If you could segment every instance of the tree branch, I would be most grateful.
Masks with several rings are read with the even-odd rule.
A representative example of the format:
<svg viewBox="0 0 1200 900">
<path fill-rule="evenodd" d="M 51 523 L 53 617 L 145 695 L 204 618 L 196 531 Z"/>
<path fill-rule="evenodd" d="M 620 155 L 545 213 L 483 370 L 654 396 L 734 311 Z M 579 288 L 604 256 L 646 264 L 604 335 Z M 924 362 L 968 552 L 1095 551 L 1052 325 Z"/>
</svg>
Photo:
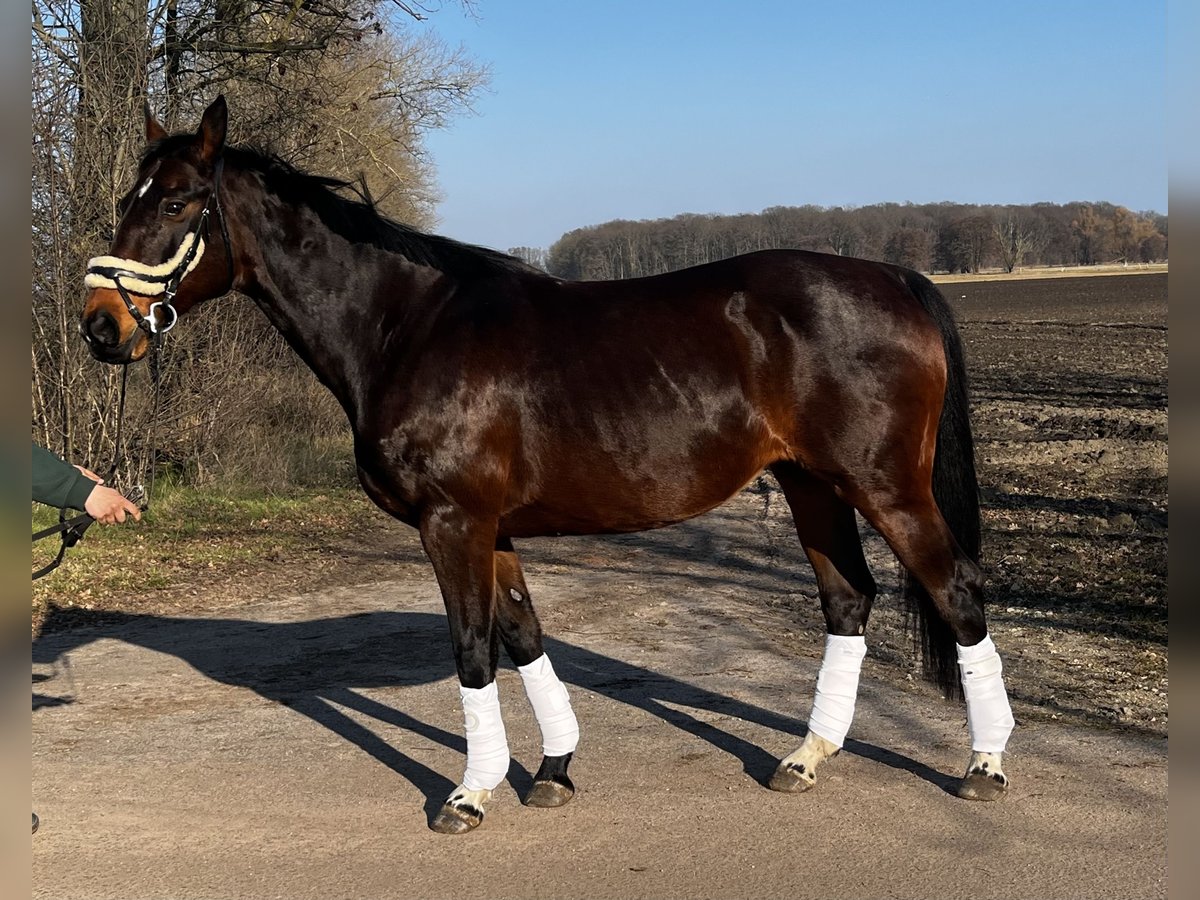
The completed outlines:
<svg viewBox="0 0 1200 900">
<path fill-rule="evenodd" d="M 44 47 L 71 71 L 73 75 L 78 75 L 78 62 L 62 49 L 59 42 L 46 28 L 42 20 L 35 1 L 32 5 L 33 22 L 32 28 Z"/>
</svg>

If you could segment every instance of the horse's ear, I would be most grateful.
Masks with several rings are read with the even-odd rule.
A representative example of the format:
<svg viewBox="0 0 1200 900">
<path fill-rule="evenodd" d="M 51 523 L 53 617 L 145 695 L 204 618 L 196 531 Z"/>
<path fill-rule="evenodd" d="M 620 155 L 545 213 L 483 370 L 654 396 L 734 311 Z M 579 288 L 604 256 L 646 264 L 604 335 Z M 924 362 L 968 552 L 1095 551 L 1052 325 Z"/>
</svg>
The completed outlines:
<svg viewBox="0 0 1200 900">
<path fill-rule="evenodd" d="M 167 132 L 157 120 L 152 112 L 150 104 L 147 100 L 144 105 L 145 128 L 146 140 L 147 144 L 160 140 L 167 137 Z"/>
<path fill-rule="evenodd" d="M 204 112 L 197 134 L 200 144 L 200 155 L 205 162 L 214 163 L 224 147 L 227 128 L 227 106 L 223 95 L 219 95 Z"/>
</svg>

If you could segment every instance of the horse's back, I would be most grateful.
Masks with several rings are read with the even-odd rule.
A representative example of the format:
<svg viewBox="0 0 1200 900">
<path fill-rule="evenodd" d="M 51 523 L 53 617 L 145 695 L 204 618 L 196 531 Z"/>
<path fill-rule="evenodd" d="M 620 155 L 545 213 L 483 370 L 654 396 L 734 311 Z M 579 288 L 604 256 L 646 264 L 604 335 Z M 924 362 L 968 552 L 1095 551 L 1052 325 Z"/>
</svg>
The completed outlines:
<svg viewBox="0 0 1200 900">
<path fill-rule="evenodd" d="M 915 273 L 878 261 L 793 249 L 772 249 L 752 252 L 664 273 L 627 279 L 599 281 L 562 281 L 547 279 L 527 289 L 548 321 L 576 316 L 581 323 L 590 319 L 627 320 L 646 326 L 664 321 L 675 326 L 671 335 L 678 337 L 678 330 L 714 312 L 718 318 L 736 324 L 742 307 L 782 317 L 791 327 L 805 331 L 820 318 L 870 319 L 881 316 L 904 320 L 925 319 L 908 283 Z"/>
<path fill-rule="evenodd" d="M 940 347 L 940 332 L 910 286 L 917 274 L 885 263 L 798 250 L 766 250 L 653 276 L 617 281 L 551 283 L 532 293 L 536 309 L 528 323 L 534 342 L 530 352 L 544 361 L 544 374 L 554 382 L 566 372 L 589 371 L 601 380 L 621 375 L 634 383 L 679 377 L 710 379 L 716 388 L 737 384 L 755 404 L 786 405 L 821 381 L 826 391 L 836 393 L 838 384 L 862 389 L 861 376 L 901 365 L 905 356 L 925 360 Z M 575 386 L 587 394 L 588 385 Z"/>
<path fill-rule="evenodd" d="M 849 445 L 864 436 L 861 422 L 876 420 L 906 382 L 909 359 L 921 356 L 909 345 L 929 343 L 904 334 L 910 322 L 927 332 L 930 326 L 896 268 L 874 263 L 795 251 L 765 251 L 656 276 L 623 281 L 542 283 L 524 320 L 529 333 L 514 340 L 528 355 L 513 378 L 521 398 L 512 411 L 521 423 L 516 456 L 525 496 L 514 490 L 508 525 L 512 533 L 535 532 L 546 521 L 558 531 L 637 530 L 691 517 L 723 502 L 767 466 L 784 459 L 818 470 L 839 471 L 862 448 Z M 604 528 L 592 519 L 595 509 L 603 509 Z"/>
</svg>

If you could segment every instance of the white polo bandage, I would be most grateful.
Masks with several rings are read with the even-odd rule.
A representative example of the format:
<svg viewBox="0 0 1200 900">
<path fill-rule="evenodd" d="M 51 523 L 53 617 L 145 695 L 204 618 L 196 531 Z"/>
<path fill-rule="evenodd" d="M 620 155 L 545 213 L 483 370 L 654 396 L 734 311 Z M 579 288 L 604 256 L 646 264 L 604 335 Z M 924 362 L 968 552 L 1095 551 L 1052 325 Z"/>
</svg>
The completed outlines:
<svg viewBox="0 0 1200 900">
<path fill-rule="evenodd" d="M 864 636 L 827 635 L 823 661 L 818 674 L 816 691 L 809 721 L 809 730 L 840 748 L 844 741 L 853 719 L 861 667 L 867 651 Z"/>
<path fill-rule="evenodd" d="M 501 713 L 496 682 L 494 681 L 483 688 L 475 689 L 459 686 L 464 711 L 467 746 L 467 764 L 462 786 L 470 791 L 493 790 L 504 779 L 509 767 L 509 751 Z"/>
<path fill-rule="evenodd" d="M 1002 753 L 1015 724 L 1002 677 L 1002 662 L 990 637 L 986 635 L 981 642 L 968 648 L 957 644 L 957 654 L 967 708 L 968 729 L 973 752 Z"/>
<path fill-rule="evenodd" d="M 130 273 L 129 277 L 121 276 L 121 283 L 127 290 L 142 296 L 156 296 L 165 292 L 166 285 L 164 279 L 173 273 L 186 256 L 194 240 L 198 240 L 195 254 L 180 278 L 190 273 L 198 264 L 204 253 L 205 241 L 190 232 L 184 238 L 172 258 L 158 265 L 149 265 L 140 261 L 110 256 L 101 256 L 90 259 L 87 264 L 88 271 L 84 280 L 85 287 L 116 289 L 117 283 L 110 277 L 93 269 L 119 270 Z M 151 280 L 136 277 L 142 275 Z"/>
<path fill-rule="evenodd" d="M 535 714 L 542 735 L 544 755 L 553 757 L 562 756 L 574 752 L 578 744 L 579 728 L 565 685 L 559 680 L 547 655 L 543 654 L 531 663 L 518 667 L 527 695 Z"/>
</svg>

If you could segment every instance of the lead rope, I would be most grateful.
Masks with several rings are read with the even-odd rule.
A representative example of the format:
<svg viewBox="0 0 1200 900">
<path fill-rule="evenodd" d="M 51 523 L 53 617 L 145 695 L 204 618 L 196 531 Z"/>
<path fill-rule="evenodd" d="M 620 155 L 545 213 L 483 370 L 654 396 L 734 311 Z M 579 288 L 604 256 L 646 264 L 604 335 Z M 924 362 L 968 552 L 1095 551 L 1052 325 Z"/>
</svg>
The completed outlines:
<svg viewBox="0 0 1200 900">
<path fill-rule="evenodd" d="M 128 375 L 128 363 L 122 366 L 122 374 L 118 408 L 118 419 L 114 447 L 113 463 L 105 479 L 107 482 L 115 475 L 120 463 L 127 381 Z"/>
<path fill-rule="evenodd" d="M 150 338 L 151 344 L 149 361 L 154 395 L 154 402 L 151 420 L 147 435 L 150 459 L 150 469 L 146 488 L 136 483 L 124 495 L 143 512 L 149 509 L 156 468 L 156 452 L 152 442 L 160 406 L 161 393 L 160 346 L 161 336 L 155 332 Z M 61 534 L 60 546 L 56 556 L 51 562 L 32 573 L 32 580 L 36 580 L 50 573 L 60 566 L 67 549 L 78 543 L 95 520 L 91 515 L 85 512 L 70 519 L 66 518 L 67 508 L 62 508 L 59 513 L 59 523 L 33 534 L 33 543 L 56 534 Z M 128 363 L 122 367 L 122 373 L 113 461 L 104 481 L 111 482 L 120 466 L 128 373 Z"/>
<path fill-rule="evenodd" d="M 134 489 L 141 492 L 141 499 L 133 501 L 139 504 L 143 512 L 149 509 L 151 497 L 153 493 L 157 463 L 157 452 L 154 442 L 154 436 L 159 416 L 161 396 L 161 333 L 156 333 L 151 338 L 150 357 L 148 361 L 151 377 L 154 399 L 149 428 L 147 434 L 146 445 L 149 449 L 149 472 L 145 488 L 138 486 Z"/>
<path fill-rule="evenodd" d="M 146 468 L 145 453 L 149 454 L 149 474 L 145 486 L 135 483 L 125 493 L 126 497 L 137 505 L 143 513 L 149 509 L 153 488 L 157 453 L 154 444 L 154 434 L 159 414 L 161 397 L 161 332 L 154 332 L 149 335 L 148 367 L 150 371 L 154 400 L 146 439 L 137 471 L 141 474 Z M 122 442 L 127 382 L 129 365 L 123 366 L 119 403 L 117 431 L 115 440 L 113 464 L 104 481 L 111 482 L 121 462 Z"/>
</svg>

